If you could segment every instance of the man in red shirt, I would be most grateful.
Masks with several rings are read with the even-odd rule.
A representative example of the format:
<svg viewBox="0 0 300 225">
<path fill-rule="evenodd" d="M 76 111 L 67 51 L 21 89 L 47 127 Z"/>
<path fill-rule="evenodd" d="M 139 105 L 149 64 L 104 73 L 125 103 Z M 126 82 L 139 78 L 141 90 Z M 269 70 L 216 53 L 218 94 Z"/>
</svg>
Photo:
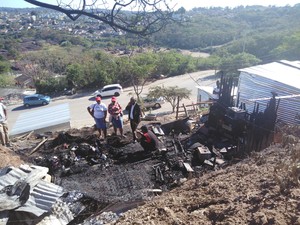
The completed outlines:
<svg viewBox="0 0 300 225">
<path fill-rule="evenodd" d="M 150 152 L 155 151 L 159 149 L 159 141 L 157 137 L 152 131 L 147 128 L 147 126 L 143 125 L 141 128 L 141 132 L 139 131 L 137 132 L 141 134 L 140 143 L 144 150 Z"/>
</svg>

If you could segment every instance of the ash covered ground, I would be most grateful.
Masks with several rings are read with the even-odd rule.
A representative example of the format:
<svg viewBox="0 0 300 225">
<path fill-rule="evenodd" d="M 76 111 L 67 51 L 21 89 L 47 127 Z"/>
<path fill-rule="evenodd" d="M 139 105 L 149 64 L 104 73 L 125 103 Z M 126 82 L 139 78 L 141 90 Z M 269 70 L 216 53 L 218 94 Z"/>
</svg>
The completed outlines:
<svg viewBox="0 0 300 225">
<path fill-rule="evenodd" d="M 181 152 L 180 146 L 174 144 L 174 136 L 162 137 L 164 145 L 168 153 L 160 153 L 144 154 L 139 143 L 131 143 L 130 131 L 125 132 L 128 138 L 111 137 L 101 146 L 101 150 L 104 155 L 85 157 L 84 149 L 95 146 L 96 132 L 91 128 L 74 129 L 70 131 L 20 137 L 13 140 L 13 148 L 9 149 L 4 147 L 0 148 L 1 162 L 1 167 L 9 165 L 17 166 L 22 163 L 44 164 L 51 168 L 53 182 L 70 191 L 77 190 L 89 196 L 97 206 L 90 207 L 90 212 L 79 220 L 75 221 L 71 224 L 95 224 L 102 220 L 102 212 L 111 211 L 119 215 L 101 224 L 300 224 L 300 196 L 299 181 L 300 171 L 299 134 L 297 126 L 284 129 L 285 135 L 294 136 L 287 141 L 281 141 L 260 152 L 253 152 L 246 157 L 237 157 L 231 158 L 221 165 L 199 164 L 193 162 L 193 156 L 192 151 Z M 81 157 L 70 156 L 71 149 L 78 145 L 82 145 L 83 152 Z M 188 173 L 182 165 L 182 160 L 193 165 L 194 173 Z M 190 135 L 179 134 L 176 138 L 185 146 Z M 44 138 L 48 139 L 43 146 L 29 156 L 31 152 Z M 69 162 L 66 156 L 73 157 L 74 161 Z"/>
</svg>

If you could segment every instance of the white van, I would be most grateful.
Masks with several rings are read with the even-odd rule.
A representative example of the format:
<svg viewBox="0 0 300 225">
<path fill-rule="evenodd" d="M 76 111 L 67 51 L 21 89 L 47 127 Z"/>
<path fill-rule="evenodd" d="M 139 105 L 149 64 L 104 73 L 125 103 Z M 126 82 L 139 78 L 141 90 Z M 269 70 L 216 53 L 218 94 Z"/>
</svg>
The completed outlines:
<svg viewBox="0 0 300 225">
<path fill-rule="evenodd" d="M 119 96 L 123 91 L 122 86 L 119 84 L 109 84 L 111 85 L 106 85 L 101 89 L 98 90 L 93 93 L 94 98 L 95 97 L 99 96 L 102 97 L 115 96 Z"/>
</svg>

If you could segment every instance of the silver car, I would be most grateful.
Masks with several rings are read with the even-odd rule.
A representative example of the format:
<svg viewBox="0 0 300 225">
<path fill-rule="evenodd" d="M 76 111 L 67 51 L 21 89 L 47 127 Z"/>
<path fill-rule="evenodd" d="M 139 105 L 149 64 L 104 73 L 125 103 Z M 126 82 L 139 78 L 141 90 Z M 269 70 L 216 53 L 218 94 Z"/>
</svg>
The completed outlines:
<svg viewBox="0 0 300 225">
<path fill-rule="evenodd" d="M 161 108 L 161 105 L 165 103 L 165 101 L 163 97 L 157 98 L 152 98 L 144 97 L 143 99 L 142 97 L 142 102 L 141 104 L 143 108 L 148 109 L 156 109 Z"/>
</svg>

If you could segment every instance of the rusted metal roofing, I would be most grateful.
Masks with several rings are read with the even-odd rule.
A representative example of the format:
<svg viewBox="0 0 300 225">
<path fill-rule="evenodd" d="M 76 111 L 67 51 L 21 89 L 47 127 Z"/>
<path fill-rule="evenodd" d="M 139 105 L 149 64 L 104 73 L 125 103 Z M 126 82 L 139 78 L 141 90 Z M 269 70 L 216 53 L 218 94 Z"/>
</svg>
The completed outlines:
<svg viewBox="0 0 300 225">
<path fill-rule="evenodd" d="M 300 61 L 289 62 L 285 60 L 286 61 L 275 62 L 257 66 L 242 69 L 238 70 L 241 71 L 239 79 L 238 91 L 239 93 L 239 102 L 245 103 L 247 110 L 251 113 L 256 103 L 259 103 L 259 111 L 263 111 L 272 96 L 271 92 L 278 93 L 276 98 L 279 102 L 278 113 L 278 119 L 289 124 L 294 124 L 299 122 L 295 119 L 300 115 Z"/>
<path fill-rule="evenodd" d="M 52 129 L 56 130 L 58 128 L 62 129 L 64 128 L 70 128 L 70 111 L 68 103 L 62 104 L 50 107 L 44 107 L 40 109 L 35 110 L 31 110 L 27 112 L 21 113 L 14 125 L 10 133 L 11 136 L 25 133 L 31 131 L 40 131 L 42 130 L 47 131 L 51 131 Z"/>
</svg>

